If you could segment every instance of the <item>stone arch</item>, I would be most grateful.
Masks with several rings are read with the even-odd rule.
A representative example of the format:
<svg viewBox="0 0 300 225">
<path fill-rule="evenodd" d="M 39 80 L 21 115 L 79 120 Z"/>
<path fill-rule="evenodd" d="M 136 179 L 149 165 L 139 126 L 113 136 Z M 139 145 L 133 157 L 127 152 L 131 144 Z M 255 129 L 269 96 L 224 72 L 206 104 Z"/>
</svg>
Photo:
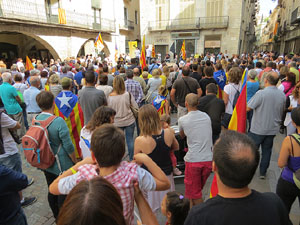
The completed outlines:
<svg viewBox="0 0 300 225">
<path fill-rule="evenodd" d="M 85 46 L 87 44 L 92 41 L 93 43 L 95 42 L 95 38 L 88 38 L 90 39 L 86 39 L 80 47 L 77 52 L 78 52 L 77 55 L 80 53 Z M 106 41 L 103 41 L 104 45 L 105 46 L 103 50 L 102 50 L 107 57 L 108 55 L 109 57 L 110 53 L 109 49 L 106 43 L 104 42 Z M 84 53 L 87 54 L 91 54 L 95 53 L 95 49 L 94 48 L 92 53 Z"/>
<path fill-rule="evenodd" d="M 35 40 L 46 49 L 48 50 L 51 55 L 52 55 L 54 59 L 56 59 L 60 58 L 58 53 L 57 52 L 47 41 L 40 37 L 32 33 L 20 31 L 21 30 L 1 30 L 0 35 L 3 34 L 8 34 L 12 35 L 21 34 L 29 37 Z M 28 43 L 21 49 L 26 55 L 25 51 L 29 51 L 33 45 L 33 43 Z"/>
</svg>

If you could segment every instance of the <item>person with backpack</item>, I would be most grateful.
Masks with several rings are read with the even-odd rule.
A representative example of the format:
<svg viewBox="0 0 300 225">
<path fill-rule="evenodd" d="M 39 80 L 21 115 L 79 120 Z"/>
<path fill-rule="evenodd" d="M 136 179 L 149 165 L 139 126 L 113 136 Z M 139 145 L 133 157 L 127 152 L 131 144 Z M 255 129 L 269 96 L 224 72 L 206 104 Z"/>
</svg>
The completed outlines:
<svg viewBox="0 0 300 225">
<path fill-rule="evenodd" d="M 46 91 L 42 91 L 37 95 L 36 100 L 38 105 L 42 111 L 34 120 L 35 124 L 42 126 L 47 129 L 49 136 L 49 142 L 42 147 L 39 148 L 43 150 L 51 149 L 56 158 L 51 165 L 43 170 L 48 186 L 64 171 L 72 167 L 76 163 L 76 159 L 73 145 L 70 137 L 69 130 L 66 123 L 63 118 L 54 116 L 54 95 L 50 92 Z M 51 209 L 55 218 L 58 218 L 59 210 L 63 203 L 66 197 L 65 195 L 60 195 L 56 196 L 48 192 L 48 201 Z M 34 129 L 37 127 L 31 127 L 25 136 L 33 135 L 32 133 L 42 132 L 40 130 Z M 44 163 L 48 163 L 49 158 L 43 158 L 41 151 L 40 162 Z M 45 142 L 42 135 L 41 144 Z M 25 154 L 30 150 L 24 150 Z M 30 138 L 25 140 L 29 142 Z M 24 143 L 23 146 L 24 149 Z"/>
<path fill-rule="evenodd" d="M 235 67 L 231 68 L 228 74 L 228 82 L 229 82 L 224 88 L 224 95 L 223 99 L 225 104 L 225 113 L 222 122 L 222 126 L 227 129 L 233 112 L 236 103 L 239 96 L 241 87 L 242 85 L 240 84 L 242 76 L 242 70 L 238 67 Z"/>
<path fill-rule="evenodd" d="M 298 196 L 298 201 L 300 201 L 300 134 L 299 136 L 300 130 L 300 108 L 298 107 L 292 110 L 291 114 L 292 122 L 297 129 L 297 133 L 292 134 L 286 137 L 282 143 L 282 144 L 278 160 L 278 166 L 283 169 L 277 184 L 276 193 L 281 199 L 287 208 L 288 212 L 290 212 L 291 207 Z"/>
<path fill-rule="evenodd" d="M 151 62 L 151 64 L 148 69 L 150 70 L 148 70 L 149 74 L 153 75 L 152 74 L 152 73 L 154 70 L 159 68 L 159 66 L 157 64 L 155 59 L 152 59 Z"/>
</svg>

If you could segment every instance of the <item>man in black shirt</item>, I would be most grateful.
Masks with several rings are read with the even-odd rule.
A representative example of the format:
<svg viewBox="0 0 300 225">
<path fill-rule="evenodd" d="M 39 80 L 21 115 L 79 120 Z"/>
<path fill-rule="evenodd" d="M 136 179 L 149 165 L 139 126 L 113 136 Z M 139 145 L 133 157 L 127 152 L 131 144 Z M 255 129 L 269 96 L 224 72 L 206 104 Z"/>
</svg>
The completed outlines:
<svg viewBox="0 0 300 225">
<path fill-rule="evenodd" d="M 197 71 L 198 71 L 198 64 L 193 64 L 192 67 L 193 72 L 192 73 L 190 76 L 195 79 L 199 82 L 200 82 L 200 81 L 202 77 L 203 76 L 199 75 Z"/>
<path fill-rule="evenodd" d="M 213 144 L 218 139 L 219 135 L 221 132 L 221 124 L 222 118 L 225 112 L 225 104 L 223 100 L 216 97 L 218 89 L 216 85 L 213 83 L 211 83 L 206 86 L 206 96 L 201 97 L 198 102 L 198 110 L 199 110 L 208 114 L 211 119 L 212 124 L 213 138 Z"/>
<path fill-rule="evenodd" d="M 193 207 L 190 212 L 185 222 L 185 225 L 263 225 L 269 224 L 276 225 L 292 225 L 286 207 L 278 196 L 274 193 L 260 193 L 254 190 L 251 190 L 248 186 L 251 181 L 259 163 L 259 152 L 255 144 L 247 135 L 228 130 L 222 133 L 219 139 L 214 146 L 213 155 L 213 162 L 212 167 L 217 179 L 218 189 L 218 195 L 199 205 Z"/>
<path fill-rule="evenodd" d="M 204 70 L 204 75 L 206 76 L 202 79 L 201 79 L 199 83 L 202 90 L 202 96 L 205 96 L 206 94 L 206 86 L 211 83 L 217 84 L 217 83 L 213 77 L 214 72 L 214 68 L 211 66 L 206 66 Z"/>
</svg>

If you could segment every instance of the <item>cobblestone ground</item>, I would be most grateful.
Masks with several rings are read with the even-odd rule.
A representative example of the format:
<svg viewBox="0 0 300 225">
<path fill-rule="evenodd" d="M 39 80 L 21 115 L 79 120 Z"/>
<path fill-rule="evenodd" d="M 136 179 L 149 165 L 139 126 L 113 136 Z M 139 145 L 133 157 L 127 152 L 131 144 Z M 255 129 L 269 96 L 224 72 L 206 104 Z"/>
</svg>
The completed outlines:
<svg viewBox="0 0 300 225">
<path fill-rule="evenodd" d="M 48 191 L 46 181 L 44 176 L 42 172 L 32 167 L 22 157 L 23 165 L 23 169 L 24 173 L 31 177 L 35 178 L 35 183 L 29 187 L 23 192 L 25 197 L 28 196 L 37 196 L 37 202 L 32 205 L 27 207 L 24 209 L 29 225 L 50 225 L 55 224 L 55 220 L 49 207 L 47 199 L 47 195 Z M 283 137 L 282 135 L 278 135 L 275 139 L 274 144 L 274 148 L 270 165 L 270 167 L 267 174 L 267 178 L 264 180 L 260 180 L 257 172 L 251 184 L 251 188 L 255 189 L 261 192 L 275 192 L 278 178 L 280 175 L 280 170 L 277 165 L 277 161 L 278 155 Z M 290 214 L 290 218 L 291 218 L 294 225 L 298 225 L 300 220 L 300 213 L 298 201 L 297 200 L 294 204 Z M 176 190 L 184 193 L 184 187 L 183 180 L 183 178 L 175 179 Z M 203 190 L 204 198 L 207 199 L 209 195 L 209 189 L 212 179 L 212 174 L 208 180 Z M 159 211 L 155 213 L 161 225 L 165 225 L 165 220 Z"/>
</svg>

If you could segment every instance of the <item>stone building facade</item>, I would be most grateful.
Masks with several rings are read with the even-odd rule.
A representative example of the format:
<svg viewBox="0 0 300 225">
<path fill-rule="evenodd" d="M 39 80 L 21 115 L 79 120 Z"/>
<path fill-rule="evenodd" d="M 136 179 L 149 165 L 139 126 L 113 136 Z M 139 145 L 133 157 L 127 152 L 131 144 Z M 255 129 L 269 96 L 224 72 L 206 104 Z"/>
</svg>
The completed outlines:
<svg viewBox="0 0 300 225">
<path fill-rule="evenodd" d="M 139 0 L 111 0 L 109 1 L 99 0 L 3 0 L 0 3 L 0 57 L 10 59 L 18 57 L 24 58 L 27 55 L 38 58 L 59 58 L 64 59 L 68 57 L 82 55 L 91 54 L 95 55 L 94 42 L 99 32 L 101 32 L 105 47 L 101 53 L 102 55 L 109 56 L 114 59 L 116 47 L 119 53 L 125 53 L 127 41 L 140 41 Z M 59 22 L 59 9 L 64 9 L 66 24 L 60 24 Z"/>
<path fill-rule="evenodd" d="M 140 0 L 141 22 L 141 33 L 146 36 L 146 43 L 155 45 L 156 52 L 162 53 L 162 59 L 165 54 L 171 51 L 179 53 L 183 40 L 186 40 L 186 49 L 188 57 L 195 54 L 201 54 L 207 52 L 223 52 L 227 51 L 228 54 L 239 54 L 252 51 L 252 44 L 255 40 L 255 34 L 254 27 L 257 3 L 256 5 L 256 0 Z"/>
</svg>

